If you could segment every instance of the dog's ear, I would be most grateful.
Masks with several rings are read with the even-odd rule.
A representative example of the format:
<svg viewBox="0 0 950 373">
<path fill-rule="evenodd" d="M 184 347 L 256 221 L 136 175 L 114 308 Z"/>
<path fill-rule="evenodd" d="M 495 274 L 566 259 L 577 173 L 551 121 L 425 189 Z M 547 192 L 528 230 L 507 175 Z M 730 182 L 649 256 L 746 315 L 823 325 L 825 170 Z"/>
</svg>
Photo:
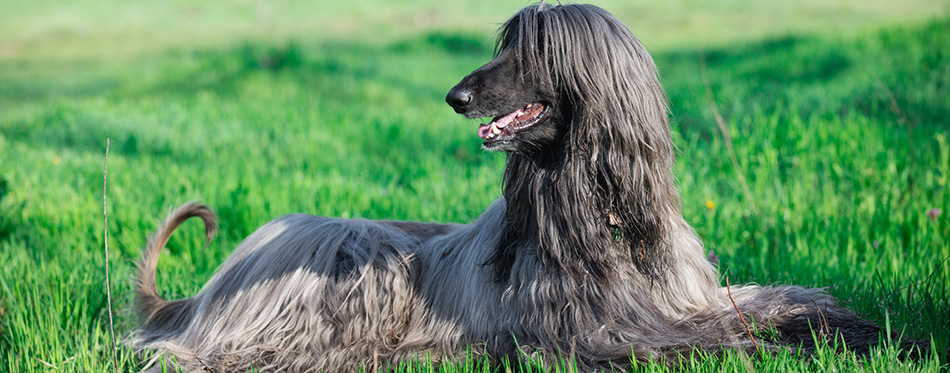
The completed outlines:
<svg viewBox="0 0 950 373">
<path fill-rule="evenodd" d="M 680 215 L 678 197 L 672 173 L 675 156 L 669 126 L 667 100 L 659 80 L 653 60 L 640 43 L 623 24 L 599 8 L 591 11 L 603 21 L 594 24 L 590 33 L 574 34 L 582 47 L 571 52 L 584 54 L 571 56 L 575 69 L 560 71 L 569 77 L 559 80 L 574 85 L 571 90 L 577 95 L 573 127 L 578 132 L 570 146 L 575 153 L 590 159 L 594 189 L 602 212 L 603 229 L 610 231 L 640 270 L 650 277 L 662 281 L 662 274 L 670 260 L 670 248 L 667 239 L 672 218 Z"/>
</svg>

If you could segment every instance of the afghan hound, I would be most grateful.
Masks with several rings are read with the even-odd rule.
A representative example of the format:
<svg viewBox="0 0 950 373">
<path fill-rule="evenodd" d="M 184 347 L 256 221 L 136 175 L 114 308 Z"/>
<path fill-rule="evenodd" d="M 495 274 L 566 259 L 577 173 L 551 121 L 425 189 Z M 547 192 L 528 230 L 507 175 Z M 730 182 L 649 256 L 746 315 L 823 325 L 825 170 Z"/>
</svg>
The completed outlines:
<svg viewBox="0 0 950 373">
<path fill-rule="evenodd" d="M 879 340 L 880 328 L 840 306 L 822 290 L 790 286 L 720 286 L 717 269 L 708 261 L 700 240 L 682 216 L 672 170 L 675 158 L 668 120 L 667 101 L 651 57 L 630 31 L 607 11 L 591 5 L 532 5 L 519 11 L 501 27 L 493 59 L 461 80 L 445 97 L 456 112 L 470 118 L 493 118 L 477 130 L 484 149 L 508 152 L 502 196 L 469 225 L 357 220 L 291 215 L 274 220 L 247 237 L 195 297 L 172 301 L 163 299 L 156 289 L 156 267 L 160 252 L 177 226 L 193 216 L 203 220 L 210 240 L 216 220 L 208 207 L 189 203 L 169 215 L 145 248 L 137 279 L 137 310 L 143 323 L 131 340 L 136 349 L 174 355 L 178 369 L 186 371 L 257 369 L 263 371 L 311 372 L 385 368 L 416 359 L 431 359 L 438 363 L 476 354 L 493 361 L 531 357 L 553 364 L 568 359 L 582 370 L 624 368 L 638 360 L 675 359 L 693 351 L 749 350 L 756 344 L 768 350 L 801 348 L 810 352 L 821 338 L 840 338 L 852 351 L 865 352 Z M 738 311 L 757 328 L 770 330 L 752 338 Z"/>
</svg>

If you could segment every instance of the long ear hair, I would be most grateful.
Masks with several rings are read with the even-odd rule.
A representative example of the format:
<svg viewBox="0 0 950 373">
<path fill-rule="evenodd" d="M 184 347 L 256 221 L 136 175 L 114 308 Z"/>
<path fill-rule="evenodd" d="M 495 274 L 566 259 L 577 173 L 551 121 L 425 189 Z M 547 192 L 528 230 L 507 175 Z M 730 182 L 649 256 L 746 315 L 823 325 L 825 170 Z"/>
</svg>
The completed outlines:
<svg viewBox="0 0 950 373">
<path fill-rule="evenodd" d="M 569 271 L 602 278 L 611 276 L 610 258 L 620 253 L 627 254 L 640 272 L 657 280 L 670 252 L 666 238 L 671 216 L 679 216 L 679 201 L 671 170 L 675 157 L 669 129 L 667 100 L 659 81 L 654 63 L 640 43 L 623 24 L 603 9 L 590 5 L 566 5 L 562 6 L 527 6 L 502 26 L 495 52 L 511 47 L 516 51 L 524 79 L 548 87 L 560 96 L 560 101 L 569 104 L 570 123 L 562 146 L 554 155 L 540 156 L 510 155 L 505 174 L 505 195 L 508 206 L 508 233 L 494 259 L 499 281 L 507 278 L 518 245 L 536 243 L 541 261 L 557 263 Z"/>
</svg>

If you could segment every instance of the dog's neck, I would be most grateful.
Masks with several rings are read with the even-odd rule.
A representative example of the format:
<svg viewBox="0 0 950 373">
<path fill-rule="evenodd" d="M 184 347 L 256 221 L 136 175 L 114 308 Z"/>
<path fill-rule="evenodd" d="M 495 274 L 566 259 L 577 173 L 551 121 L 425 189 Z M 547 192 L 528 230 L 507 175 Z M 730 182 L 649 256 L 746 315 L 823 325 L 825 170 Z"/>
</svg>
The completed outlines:
<svg viewBox="0 0 950 373">
<path fill-rule="evenodd" d="M 655 197 L 656 193 L 670 193 L 665 189 L 672 185 L 672 174 L 659 176 L 670 178 L 661 183 L 651 182 L 618 182 L 602 175 L 606 166 L 576 152 L 567 151 L 565 146 L 558 151 L 528 156 L 515 153 L 509 155 L 504 177 L 504 195 L 506 202 L 506 221 L 503 236 L 491 260 L 497 281 L 504 282 L 509 280 L 512 266 L 520 255 L 536 255 L 544 269 L 604 283 L 616 278 L 624 270 L 617 267 L 617 263 L 628 263 L 652 280 L 662 282 L 664 263 L 668 261 L 667 214 L 679 212 L 674 188 L 673 206 L 656 205 L 655 200 L 669 200 L 669 196 Z M 628 185 L 646 186 L 645 190 L 628 190 Z"/>
</svg>

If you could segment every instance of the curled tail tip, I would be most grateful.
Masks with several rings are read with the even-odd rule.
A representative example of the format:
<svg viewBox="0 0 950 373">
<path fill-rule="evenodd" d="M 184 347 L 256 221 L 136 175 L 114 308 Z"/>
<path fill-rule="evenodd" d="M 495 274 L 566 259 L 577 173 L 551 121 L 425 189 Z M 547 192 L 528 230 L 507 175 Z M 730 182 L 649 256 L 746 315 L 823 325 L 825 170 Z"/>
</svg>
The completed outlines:
<svg viewBox="0 0 950 373">
<path fill-rule="evenodd" d="M 183 205 L 174 211 L 168 219 L 172 219 L 179 220 L 179 223 L 191 217 L 200 217 L 204 223 L 206 235 L 205 233 L 206 244 L 208 245 L 218 230 L 217 220 L 216 216 L 209 206 L 193 201 Z"/>
<path fill-rule="evenodd" d="M 212 239 L 218 228 L 214 212 L 206 205 L 195 202 L 189 202 L 180 206 L 170 213 L 149 242 L 145 255 L 150 256 L 157 254 L 165 246 L 173 231 L 179 226 L 187 220 L 193 217 L 197 217 L 201 219 L 205 227 L 206 244 Z"/>
</svg>

